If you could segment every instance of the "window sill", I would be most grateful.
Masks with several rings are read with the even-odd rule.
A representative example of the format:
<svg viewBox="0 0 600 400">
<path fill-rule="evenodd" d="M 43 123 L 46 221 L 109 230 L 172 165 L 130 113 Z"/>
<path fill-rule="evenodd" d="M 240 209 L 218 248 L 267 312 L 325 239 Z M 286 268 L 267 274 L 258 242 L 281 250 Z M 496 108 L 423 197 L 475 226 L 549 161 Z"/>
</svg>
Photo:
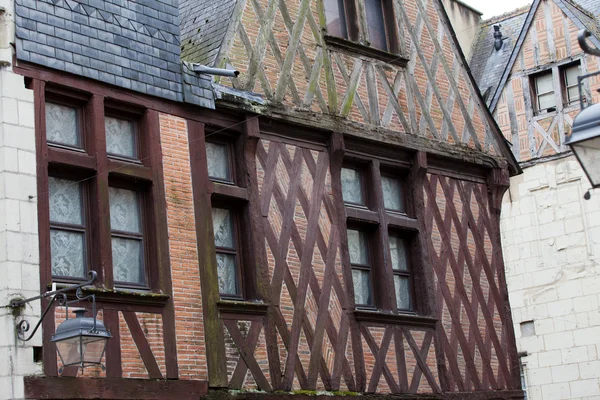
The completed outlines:
<svg viewBox="0 0 600 400">
<path fill-rule="evenodd" d="M 355 310 L 354 315 L 357 320 L 361 322 L 378 323 L 383 324 L 405 326 L 428 328 L 435 328 L 438 319 L 410 314 L 394 314 L 377 311 Z"/>
<path fill-rule="evenodd" d="M 237 314 L 254 315 L 266 315 L 269 304 L 244 301 L 226 300 L 221 300 L 216 303 L 221 313 Z"/>
<path fill-rule="evenodd" d="M 171 296 L 167 294 L 150 292 L 151 291 L 135 291 L 123 289 L 105 289 L 92 286 L 82 288 L 84 296 L 94 294 L 97 302 L 121 304 L 138 305 L 161 307 L 166 305 L 171 298 Z M 57 284 L 57 289 L 60 289 L 71 285 Z M 75 295 L 75 291 L 66 293 L 70 298 Z"/>
<path fill-rule="evenodd" d="M 325 35 L 324 38 L 326 44 L 332 48 L 347 51 L 356 55 L 364 56 L 375 59 L 401 67 L 406 67 L 409 61 L 410 60 L 402 56 L 368 46 L 331 35 Z"/>
</svg>

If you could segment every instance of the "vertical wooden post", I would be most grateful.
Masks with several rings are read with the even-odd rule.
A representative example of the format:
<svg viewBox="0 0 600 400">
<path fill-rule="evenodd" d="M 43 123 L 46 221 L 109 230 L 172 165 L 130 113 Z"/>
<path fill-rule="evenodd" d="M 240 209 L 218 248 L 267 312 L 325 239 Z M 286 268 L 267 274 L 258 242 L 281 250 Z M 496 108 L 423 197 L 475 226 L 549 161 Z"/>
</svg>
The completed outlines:
<svg viewBox="0 0 600 400">
<path fill-rule="evenodd" d="M 209 387 L 227 387 L 228 383 L 223 324 L 219 317 L 217 303 L 220 299 L 217 268 L 216 254 L 213 249 L 214 243 L 214 234 L 212 224 L 211 191 L 211 184 L 208 177 L 204 131 L 204 124 L 191 120 L 187 120 L 190 154 L 190 162 L 192 181 L 196 229 L 200 279 L 202 298 L 207 363 L 209 382 Z"/>
</svg>

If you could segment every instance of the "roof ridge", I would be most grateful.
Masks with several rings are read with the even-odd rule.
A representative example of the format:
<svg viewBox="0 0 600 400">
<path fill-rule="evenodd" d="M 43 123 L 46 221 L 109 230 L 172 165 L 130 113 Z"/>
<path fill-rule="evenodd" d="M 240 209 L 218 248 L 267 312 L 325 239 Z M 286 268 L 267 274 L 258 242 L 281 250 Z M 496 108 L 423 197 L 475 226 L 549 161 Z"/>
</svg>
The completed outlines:
<svg viewBox="0 0 600 400">
<path fill-rule="evenodd" d="M 561 0 L 563 1 L 578 9 L 580 11 L 585 14 L 589 17 L 593 19 L 595 19 L 596 18 L 594 14 L 590 11 L 588 10 L 584 7 L 572 0 Z"/>
<path fill-rule="evenodd" d="M 482 21 L 481 26 L 483 27 L 500 22 L 505 20 L 528 12 L 531 8 L 531 4 L 524 6 L 497 16 L 494 16 L 486 20 Z"/>
</svg>

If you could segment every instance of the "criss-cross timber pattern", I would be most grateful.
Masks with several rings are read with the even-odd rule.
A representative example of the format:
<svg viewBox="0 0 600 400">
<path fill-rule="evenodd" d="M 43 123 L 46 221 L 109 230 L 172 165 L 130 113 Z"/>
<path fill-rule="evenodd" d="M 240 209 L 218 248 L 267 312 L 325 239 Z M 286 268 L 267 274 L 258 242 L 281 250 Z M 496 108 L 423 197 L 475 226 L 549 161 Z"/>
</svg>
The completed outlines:
<svg viewBox="0 0 600 400">
<path fill-rule="evenodd" d="M 448 374 L 447 378 L 450 391 L 468 392 L 473 390 L 510 389 L 516 388 L 509 344 L 512 325 L 501 290 L 503 272 L 500 244 L 495 230 L 498 226 L 497 217 L 491 210 L 486 184 L 473 183 L 431 174 L 427 176 L 425 183 L 427 237 L 431 261 L 434 268 L 440 331 L 439 338 Z"/>
<path fill-rule="evenodd" d="M 311 150 L 275 142 L 260 140 L 257 151 L 257 168 L 269 271 L 272 306 L 268 316 L 274 333 L 266 335 L 266 346 L 280 349 L 268 355 L 256 353 L 262 349 L 256 345 L 262 325 L 261 321 L 253 321 L 245 338 L 234 321 L 224 323 L 232 340 L 247 353 L 240 358 L 247 367 L 235 367 L 230 376 L 230 387 L 240 386 L 241 369 L 248 368 L 259 389 L 356 390 L 353 368 L 352 349 L 349 334 L 349 318 L 345 311 L 347 305 L 346 284 L 343 277 L 340 253 L 340 237 L 335 217 L 329 168 L 329 154 L 325 151 Z M 270 380 L 256 365 L 270 365 Z"/>
<path fill-rule="evenodd" d="M 434 343 L 434 330 L 414 330 L 406 327 L 377 325 L 371 326 L 361 325 L 360 329 L 361 333 L 366 373 L 366 392 L 396 393 L 440 393 L 440 389 Z"/>
<path fill-rule="evenodd" d="M 484 105 L 467 73 L 467 68 L 452 37 L 439 0 L 393 0 L 401 58 L 409 60 L 405 67 L 357 55 L 335 47 L 322 37 L 326 27 L 319 24 L 326 19 L 320 13 L 318 0 L 248 0 L 243 2 L 243 10 L 235 13 L 217 60 L 218 65 L 234 65 L 242 72 L 239 78 L 219 81 L 242 90 L 261 93 L 272 103 L 282 103 L 295 109 L 340 116 L 356 122 L 384 127 L 392 130 L 424 136 L 437 140 L 467 145 L 475 149 L 498 154 L 498 147 L 484 113 Z"/>
</svg>

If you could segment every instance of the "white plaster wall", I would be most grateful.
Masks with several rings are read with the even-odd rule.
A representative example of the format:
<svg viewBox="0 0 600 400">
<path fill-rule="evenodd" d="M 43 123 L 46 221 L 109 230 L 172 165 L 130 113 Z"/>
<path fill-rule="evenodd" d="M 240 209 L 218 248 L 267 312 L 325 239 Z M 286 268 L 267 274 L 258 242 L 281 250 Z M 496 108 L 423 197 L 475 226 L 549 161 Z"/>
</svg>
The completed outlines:
<svg viewBox="0 0 600 400">
<path fill-rule="evenodd" d="M 504 199 L 501 222 L 503 248 L 507 273 L 507 279 L 518 350 L 529 354 L 521 360 L 526 366 L 528 399 L 600 399 L 600 191 L 593 192 L 590 201 L 582 198 L 590 185 L 574 156 L 561 159 L 542 163 L 524 169 L 524 173 L 511 179 L 511 186 Z M 535 335 L 522 338 L 520 322 L 534 321 Z"/>
<path fill-rule="evenodd" d="M 0 399 L 24 399 L 23 376 L 42 373 L 42 365 L 33 361 L 33 346 L 41 346 L 41 330 L 30 342 L 21 342 L 16 338 L 15 323 L 24 317 L 34 326 L 40 315 L 40 301 L 29 304 L 18 317 L 13 316 L 12 309 L 7 306 L 11 299 L 18 297 L 31 297 L 40 293 L 39 272 L 39 248 L 37 218 L 37 202 L 33 92 L 25 88 L 24 78 L 11 71 L 12 54 L 11 43 L 14 37 L 14 5 L 12 1 L 0 0 L 0 5 L 5 11 L 0 13 L 0 232 Z"/>
<path fill-rule="evenodd" d="M 452 0 L 441 0 L 450 20 L 451 24 L 454 29 L 461 48 L 467 60 L 470 60 L 474 43 L 478 36 L 482 14 L 470 7 L 460 1 Z"/>
</svg>

